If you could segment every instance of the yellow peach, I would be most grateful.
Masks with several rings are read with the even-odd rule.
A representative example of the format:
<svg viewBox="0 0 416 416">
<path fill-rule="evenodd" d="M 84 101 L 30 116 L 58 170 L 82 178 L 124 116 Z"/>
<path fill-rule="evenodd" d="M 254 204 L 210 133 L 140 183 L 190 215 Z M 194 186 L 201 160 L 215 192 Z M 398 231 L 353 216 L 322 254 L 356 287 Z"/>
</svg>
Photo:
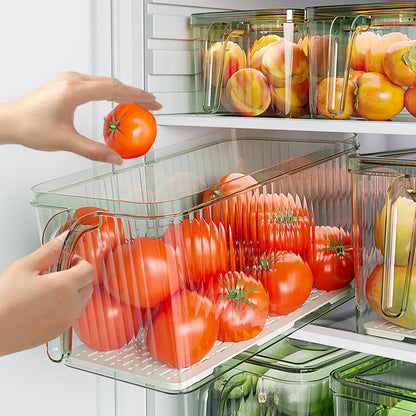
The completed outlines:
<svg viewBox="0 0 416 416">
<path fill-rule="evenodd" d="M 256 116 L 262 114 L 269 106 L 271 101 L 270 92 L 270 88 L 266 78 L 262 72 L 253 68 L 243 68 L 233 74 L 230 78 L 225 89 L 226 95 L 225 100 L 230 103 L 234 110 L 240 114 L 248 116 Z"/>
<path fill-rule="evenodd" d="M 297 44 L 284 40 L 283 41 L 272 44 L 266 49 L 263 55 L 262 66 L 263 73 L 266 75 L 270 83 L 277 87 L 283 87 L 289 83 L 294 84 L 302 82 L 308 77 L 308 60 L 302 49 Z"/>
</svg>

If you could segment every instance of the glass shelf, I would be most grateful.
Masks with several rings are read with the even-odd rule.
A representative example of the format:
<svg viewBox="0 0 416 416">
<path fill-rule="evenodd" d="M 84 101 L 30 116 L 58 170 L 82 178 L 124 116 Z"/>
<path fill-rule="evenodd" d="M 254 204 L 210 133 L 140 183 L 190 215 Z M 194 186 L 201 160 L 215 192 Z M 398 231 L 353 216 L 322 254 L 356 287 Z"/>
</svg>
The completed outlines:
<svg viewBox="0 0 416 416">
<path fill-rule="evenodd" d="M 298 131 L 335 132 L 340 132 L 344 133 L 348 132 L 368 134 L 414 135 L 416 131 L 416 122 L 385 121 L 345 120 L 313 119 L 301 119 L 254 117 L 246 117 L 219 115 L 190 115 L 156 115 L 157 125 L 164 126 L 195 127 L 239 128 L 250 129 L 273 130 Z"/>
</svg>

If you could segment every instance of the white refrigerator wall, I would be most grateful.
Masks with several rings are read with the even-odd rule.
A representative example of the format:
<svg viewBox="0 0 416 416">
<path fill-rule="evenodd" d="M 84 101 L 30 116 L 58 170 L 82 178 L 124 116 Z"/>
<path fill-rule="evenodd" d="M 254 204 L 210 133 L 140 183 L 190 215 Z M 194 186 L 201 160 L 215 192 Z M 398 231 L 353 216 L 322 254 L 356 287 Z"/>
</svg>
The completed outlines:
<svg viewBox="0 0 416 416">
<path fill-rule="evenodd" d="M 74 0 L 67 2 L 48 0 L 19 0 L 2 2 L 0 33 L 2 55 L 0 73 L 0 102 L 5 102 L 19 97 L 35 89 L 66 70 L 105 76 L 111 75 L 111 37 L 110 0 Z M 29 415 L 33 416 L 114 415 L 116 406 L 115 399 L 116 384 L 108 380 L 99 380 L 96 376 L 52 363 L 47 359 L 45 346 L 34 349 L 0 358 L 0 414 L 10 416 Z M 37 183 L 72 172 L 91 167 L 94 163 L 80 157 L 63 152 L 46 153 L 12 145 L 0 146 L 0 184 L 1 190 L 0 219 L 0 274 L 14 261 L 36 249 L 40 242 L 35 210 L 30 204 L 32 186 Z M 101 142 L 102 117 L 112 108 L 110 102 L 83 105 L 76 113 L 75 125 L 80 132 Z M 101 398 L 98 403 L 97 392 Z"/>
</svg>

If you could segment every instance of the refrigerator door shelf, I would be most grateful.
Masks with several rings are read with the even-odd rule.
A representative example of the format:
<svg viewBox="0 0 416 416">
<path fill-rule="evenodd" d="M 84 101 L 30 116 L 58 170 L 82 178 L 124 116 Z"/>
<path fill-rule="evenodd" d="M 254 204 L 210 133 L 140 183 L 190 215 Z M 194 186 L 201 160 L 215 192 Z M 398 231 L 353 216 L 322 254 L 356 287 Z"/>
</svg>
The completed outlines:
<svg viewBox="0 0 416 416">
<path fill-rule="evenodd" d="M 83 344 L 74 348 L 71 354 L 64 362 L 69 366 L 107 376 L 131 383 L 146 386 L 163 392 L 182 393 L 193 390 L 220 375 L 214 372 L 219 366 L 244 352 L 244 356 L 248 357 L 263 350 L 284 337 L 300 326 L 304 325 L 353 297 L 353 290 L 350 285 L 342 289 L 328 292 L 314 289 L 309 298 L 302 307 L 287 315 L 276 317 L 269 317 L 263 331 L 255 338 L 237 343 L 217 341 L 208 355 L 198 363 L 186 369 L 175 369 L 152 357 L 141 340 L 147 334 L 144 330 L 130 343 L 116 351 L 101 352 L 90 349 Z M 235 364 L 240 360 L 236 359 Z"/>
</svg>

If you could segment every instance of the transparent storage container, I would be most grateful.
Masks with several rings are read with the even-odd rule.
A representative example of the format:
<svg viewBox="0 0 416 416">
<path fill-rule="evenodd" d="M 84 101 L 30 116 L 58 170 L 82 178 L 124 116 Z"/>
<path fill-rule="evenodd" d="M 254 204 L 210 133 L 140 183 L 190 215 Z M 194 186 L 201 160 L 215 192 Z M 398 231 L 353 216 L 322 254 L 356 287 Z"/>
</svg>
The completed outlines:
<svg viewBox="0 0 416 416">
<path fill-rule="evenodd" d="M 334 415 L 333 400 L 332 394 L 329 389 L 329 375 L 331 371 L 365 356 L 359 353 L 308 342 L 285 338 L 254 357 L 249 359 L 221 376 L 204 389 L 208 390 L 207 401 L 208 410 L 203 415 L 260 415 L 291 416 L 310 416 L 314 415 L 325 416 Z"/>
<path fill-rule="evenodd" d="M 264 10 L 203 13 L 191 15 L 191 25 L 194 30 L 196 67 L 199 74 L 198 84 L 200 108 L 200 112 L 256 116 L 261 115 L 275 117 L 309 117 L 309 90 L 307 46 L 304 42 L 307 36 L 303 10 L 293 9 Z"/>
<path fill-rule="evenodd" d="M 355 136 L 342 135 L 336 140 L 333 135 L 318 134 L 268 133 L 256 138 L 251 131 L 229 130 L 155 150 L 144 159 L 119 167 L 105 165 L 40 184 L 33 188 L 33 205 L 37 210 L 43 242 L 69 228 L 59 262 L 53 270 L 69 268 L 74 253 L 86 258 L 95 268 L 94 294 L 80 319 L 58 339 L 48 345 L 49 357 L 55 361 L 64 361 L 67 365 L 162 391 L 183 392 L 192 390 L 212 379 L 216 367 L 244 353 L 252 356 L 297 328 L 351 298 L 354 292 L 349 282 L 328 291 L 313 287 L 313 276 L 306 259 L 310 230 L 319 225 L 331 225 L 352 233 L 352 203 L 351 180 L 347 170 L 347 157 L 358 149 Z M 266 284 L 266 268 L 275 269 L 274 262 L 290 260 L 282 250 L 288 250 L 303 272 L 295 279 L 296 297 L 277 292 L 269 297 L 271 286 Z M 218 312 L 228 296 L 231 318 L 223 322 L 228 309 Z M 237 302 L 232 296 L 243 291 L 250 302 Z M 218 186 L 219 179 L 231 172 L 239 175 Z M 227 330 L 227 323 L 241 321 L 242 325 Z M 259 316 L 251 317 L 252 310 L 259 311 Z M 284 308 L 271 310 L 271 304 Z"/>
<path fill-rule="evenodd" d="M 414 260 L 415 246 L 415 209 L 416 149 L 405 149 L 396 151 L 350 156 L 349 165 L 353 180 L 354 208 L 354 240 L 356 304 L 357 308 L 357 328 L 359 332 L 382 336 L 392 339 L 400 339 L 415 338 L 416 324 L 415 302 L 416 298 L 416 277 Z"/>
<path fill-rule="evenodd" d="M 334 397 L 335 416 L 412 416 L 416 414 L 416 368 L 415 364 L 402 361 L 371 356 L 366 358 L 362 358 L 335 370 L 331 373 L 330 388 Z"/>
<path fill-rule="evenodd" d="M 313 118 L 384 120 L 405 121 L 415 121 L 416 109 L 415 89 L 416 77 L 415 53 L 416 49 L 416 3 L 403 1 L 379 3 L 314 7 L 306 8 L 305 15 L 308 25 L 310 76 L 311 114 Z"/>
</svg>

